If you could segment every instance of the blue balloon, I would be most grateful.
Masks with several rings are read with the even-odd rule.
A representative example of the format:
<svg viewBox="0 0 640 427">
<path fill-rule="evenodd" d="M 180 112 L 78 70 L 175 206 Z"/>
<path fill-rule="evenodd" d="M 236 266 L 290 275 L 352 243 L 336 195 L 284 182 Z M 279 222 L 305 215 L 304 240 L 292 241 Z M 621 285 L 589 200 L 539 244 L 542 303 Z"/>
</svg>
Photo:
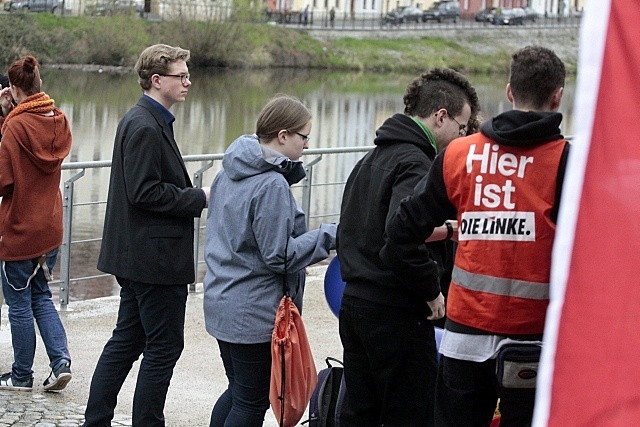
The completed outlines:
<svg viewBox="0 0 640 427">
<path fill-rule="evenodd" d="M 345 283 L 342 279 L 340 271 L 340 263 L 338 258 L 336 255 L 330 262 L 325 274 L 324 281 L 324 285 L 325 297 L 331 310 L 336 317 L 339 317 L 339 312 L 341 304 Z"/>
</svg>

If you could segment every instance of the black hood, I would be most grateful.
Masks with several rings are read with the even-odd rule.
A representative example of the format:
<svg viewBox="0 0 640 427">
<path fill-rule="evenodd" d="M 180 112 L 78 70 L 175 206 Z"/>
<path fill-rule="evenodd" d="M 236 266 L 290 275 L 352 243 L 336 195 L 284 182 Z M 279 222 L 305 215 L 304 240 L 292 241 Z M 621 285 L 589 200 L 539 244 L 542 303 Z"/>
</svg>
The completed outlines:
<svg viewBox="0 0 640 427">
<path fill-rule="evenodd" d="M 381 127 L 376 132 L 376 137 L 374 140 L 374 145 L 381 146 L 402 143 L 408 143 L 414 145 L 419 148 L 427 154 L 429 158 L 433 159 L 436 154 L 436 150 L 431 144 L 422 128 L 410 117 L 403 114 L 398 113 L 385 120 Z"/>
<path fill-rule="evenodd" d="M 555 112 L 543 112 L 512 110 L 501 114 L 483 123 L 480 129 L 481 133 L 500 144 L 508 146 L 533 146 L 538 144 L 563 138 L 559 127 L 562 120 L 562 114 Z"/>
</svg>

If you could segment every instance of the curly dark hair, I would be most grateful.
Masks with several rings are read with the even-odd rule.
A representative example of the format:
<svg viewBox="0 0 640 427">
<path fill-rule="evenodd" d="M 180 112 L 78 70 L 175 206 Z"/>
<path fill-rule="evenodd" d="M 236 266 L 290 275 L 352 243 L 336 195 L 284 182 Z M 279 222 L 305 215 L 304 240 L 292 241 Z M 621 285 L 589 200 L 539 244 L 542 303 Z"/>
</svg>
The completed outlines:
<svg viewBox="0 0 640 427">
<path fill-rule="evenodd" d="M 471 115 L 467 125 L 467 130 L 466 135 L 470 135 L 476 133 L 480 130 L 480 126 L 484 120 L 479 113 L 475 115 L 473 114 Z"/>
<path fill-rule="evenodd" d="M 468 126 L 470 135 L 472 129 L 476 131 L 479 125 L 478 116 L 480 109 L 478 98 L 475 90 L 465 76 L 455 70 L 447 68 L 434 68 L 427 72 L 422 74 L 408 85 L 403 99 L 405 106 L 404 113 L 411 116 L 426 117 L 436 112 L 443 107 L 452 115 L 459 115 L 467 102 L 472 110 Z"/>
<path fill-rule="evenodd" d="M 512 94 L 516 102 L 527 105 L 536 109 L 542 109 L 549 101 L 557 89 L 564 86 L 566 73 L 564 63 L 552 50 L 539 46 L 527 46 L 515 52 L 512 56 L 509 81 Z"/>
</svg>

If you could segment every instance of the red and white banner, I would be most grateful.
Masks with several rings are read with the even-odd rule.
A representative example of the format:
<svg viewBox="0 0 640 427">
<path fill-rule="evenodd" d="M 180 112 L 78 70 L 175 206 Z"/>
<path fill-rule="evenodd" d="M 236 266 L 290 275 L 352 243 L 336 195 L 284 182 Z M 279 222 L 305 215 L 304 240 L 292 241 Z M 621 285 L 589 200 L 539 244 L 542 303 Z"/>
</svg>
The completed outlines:
<svg viewBox="0 0 640 427">
<path fill-rule="evenodd" d="M 551 286 L 551 302 L 548 312 L 533 426 L 599 426 L 640 426 L 640 270 L 640 0 L 590 0 L 587 5 L 581 30 L 577 89 L 574 113 L 575 138 L 569 160 L 553 255 Z"/>
</svg>

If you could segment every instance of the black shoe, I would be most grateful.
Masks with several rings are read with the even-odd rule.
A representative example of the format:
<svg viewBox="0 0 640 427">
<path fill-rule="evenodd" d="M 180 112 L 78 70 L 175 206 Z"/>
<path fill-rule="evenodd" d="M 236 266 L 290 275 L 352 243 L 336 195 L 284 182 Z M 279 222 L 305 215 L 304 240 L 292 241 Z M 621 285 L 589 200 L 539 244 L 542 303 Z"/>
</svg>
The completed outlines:
<svg viewBox="0 0 640 427">
<path fill-rule="evenodd" d="M 33 377 L 28 381 L 24 381 L 22 382 L 18 381 L 14 381 L 10 372 L 0 375 L 0 390 L 25 391 L 32 391 L 33 385 Z"/>
<path fill-rule="evenodd" d="M 70 381 L 71 381 L 72 377 L 70 366 L 70 362 L 66 362 L 66 363 L 57 368 L 55 372 L 52 369 L 50 376 L 45 380 L 43 384 L 45 391 L 58 391 L 63 390 Z"/>
</svg>

